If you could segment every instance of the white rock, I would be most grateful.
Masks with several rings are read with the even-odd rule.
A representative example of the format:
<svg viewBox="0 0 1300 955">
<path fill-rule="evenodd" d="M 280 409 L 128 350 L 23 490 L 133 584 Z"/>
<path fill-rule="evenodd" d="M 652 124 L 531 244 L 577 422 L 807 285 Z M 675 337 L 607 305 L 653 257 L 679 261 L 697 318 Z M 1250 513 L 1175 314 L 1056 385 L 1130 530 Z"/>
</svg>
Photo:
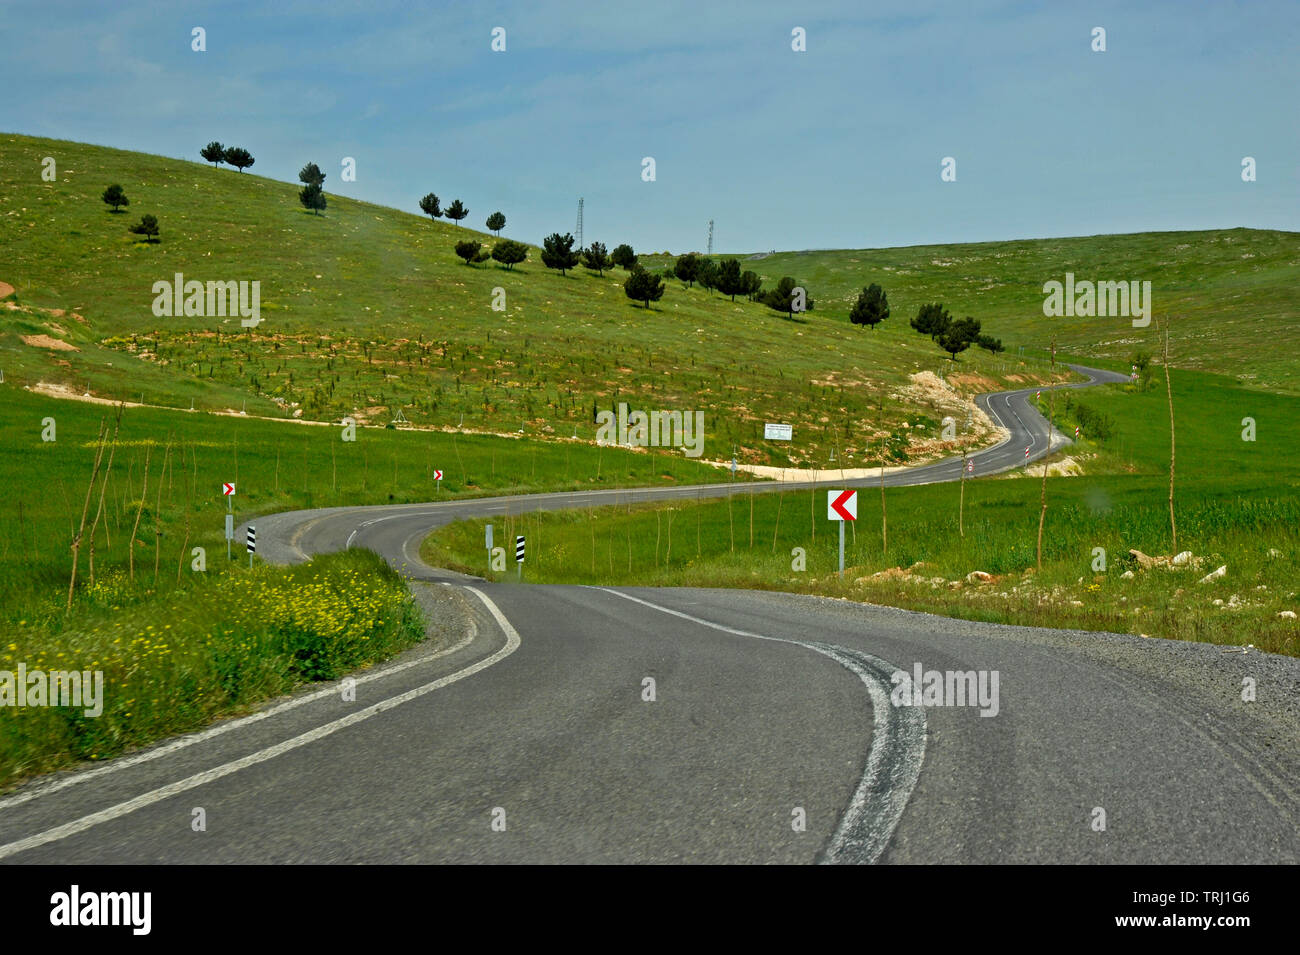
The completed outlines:
<svg viewBox="0 0 1300 955">
<path fill-rule="evenodd" d="M 1131 570 L 1127 570 L 1121 575 L 1121 579 L 1131 579 L 1135 577 L 1135 573 Z"/>
<path fill-rule="evenodd" d="M 1222 565 L 1201 579 L 1198 583 L 1205 584 L 1226 576 L 1226 565 Z"/>
<path fill-rule="evenodd" d="M 1185 551 L 1178 554 L 1173 558 L 1172 562 L 1174 566 L 1182 566 L 1187 564 L 1191 561 L 1193 556 L 1191 551 Z"/>
<path fill-rule="evenodd" d="M 1277 616 L 1281 618 L 1292 619 L 1296 619 L 1297 615 L 1295 611 L 1285 610 L 1278 613 Z"/>
</svg>

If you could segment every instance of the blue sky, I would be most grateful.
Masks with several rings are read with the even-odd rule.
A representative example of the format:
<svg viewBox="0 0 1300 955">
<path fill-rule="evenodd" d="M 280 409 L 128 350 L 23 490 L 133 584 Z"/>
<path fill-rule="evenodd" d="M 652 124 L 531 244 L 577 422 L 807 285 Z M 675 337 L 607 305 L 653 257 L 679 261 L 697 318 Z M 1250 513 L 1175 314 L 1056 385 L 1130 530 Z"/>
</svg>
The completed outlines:
<svg viewBox="0 0 1300 955">
<path fill-rule="evenodd" d="M 1235 226 L 1300 230 L 1300 3 L 1286 2 L 1055 3 L 783 2 L 476 2 L 463 4 L 386 2 L 155 3 L 6 0 L 0 7 L 4 109 L 0 129 L 192 158 L 209 139 L 246 146 L 257 158 L 254 173 L 291 181 L 308 159 L 327 171 L 326 190 L 413 211 L 424 193 L 463 199 L 477 228 L 494 209 L 507 214 L 506 234 L 535 243 L 551 231 L 573 230 L 578 196 L 585 197 L 586 238 L 648 251 L 704 249 L 708 219 L 715 219 L 715 252 L 861 247 Z M 1257 159 L 1258 182 L 1241 182 L 1243 156 Z M 357 182 L 339 181 L 344 156 L 357 160 Z M 956 158 L 957 181 L 940 182 L 940 162 Z M 192 28 L 205 28 L 207 52 L 191 51 Z M 792 28 L 806 29 L 807 52 L 791 50 Z M 506 52 L 491 51 L 491 30 L 506 29 Z M 1090 49 L 1096 26 L 1106 28 L 1106 53 Z M 656 182 L 640 178 L 645 155 L 656 159 Z"/>
</svg>

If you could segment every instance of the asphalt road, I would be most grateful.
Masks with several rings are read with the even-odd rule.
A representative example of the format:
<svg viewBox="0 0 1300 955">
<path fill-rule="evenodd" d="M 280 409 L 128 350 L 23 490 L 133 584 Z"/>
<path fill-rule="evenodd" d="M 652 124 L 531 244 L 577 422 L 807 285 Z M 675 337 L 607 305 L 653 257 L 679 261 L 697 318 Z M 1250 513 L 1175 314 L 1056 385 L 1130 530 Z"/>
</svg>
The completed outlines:
<svg viewBox="0 0 1300 955">
<path fill-rule="evenodd" d="M 491 584 L 420 564 L 417 545 L 432 527 L 467 516 L 728 491 L 727 487 L 567 494 L 285 514 L 257 519 L 260 555 L 285 562 L 348 546 L 373 548 L 409 574 L 433 624 L 428 643 L 359 677 L 353 702 L 332 686 L 312 688 L 254 714 L 93 769 L 49 777 L 0 800 L 0 862 L 1023 862 L 1295 862 L 1300 856 L 1300 660 L 1129 636 L 982 624 L 826 599 L 764 592 Z M 1025 447 L 1047 451 L 1047 427 L 1020 392 L 988 399 L 985 407 L 1010 429 L 1011 438 L 981 456 L 978 474 L 1023 464 Z M 921 670 L 997 676 L 997 694 L 910 707 L 891 704 L 895 673 Z M 961 466 L 951 460 L 924 468 L 932 481 Z M 887 477 L 887 484 L 917 483 L 918 471 Z M 1240 699 L 1246 677 L 1257 684 L 1254 703 Z M 201 807 L 207 830 L 191 825 Z"/>
</svg>

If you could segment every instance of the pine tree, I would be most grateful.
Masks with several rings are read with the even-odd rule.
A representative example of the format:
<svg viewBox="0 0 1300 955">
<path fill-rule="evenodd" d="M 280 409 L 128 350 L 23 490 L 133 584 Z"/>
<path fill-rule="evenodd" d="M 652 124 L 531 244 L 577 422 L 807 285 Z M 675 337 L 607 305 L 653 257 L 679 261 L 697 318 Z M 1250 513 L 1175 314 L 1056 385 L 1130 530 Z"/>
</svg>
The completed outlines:
<svg viewBox="0 0 1300 955">
<path fill-rule="evenodd" d="M 660 277 L 638 266 L 633 268 L 624 284 L 625 293 L 627 297 L 635 301 L 642 301 L 648 310 L 650 301 L 657 301 L 661 299 L 664 293 L 665 287 Z"/>
<path fill-rule="evenodd" d="M 159 234 L 159 228 L 158 221 L 155 216 L 148 214 L 142 216 L 138 224 L 128 227 L 128 231 L 135 234 L 144 236 L 146 242 L 153 242 Z"/>
<path fill-rule="evenodd" d="M 500 240 L 494 246 L 490 254 L 491 258 L 505 265 L 507 270 L 513 270 L 513 266 L 526 260 L 528 251 L 528 247 L 523 243 L 512 240 Z"/>
<path fill-rule="evenodd" d="M 557 231 L 544 239 L 543 250 L 541 256 L 543 263 L 546 267 L 560 270 L 563 276 L 567 270 L 574 267 L 579 263 L 580 255 L 572 250 L 574 238 L 571 234 L 567 233 L 562 236 Z"/>
<path fill-rule="evenodd" d="M 419 201 L 419 208 L 426 214 L 435 219 L 441 217 L 443 213 L 439 203 L 439 199 L 434 193 L 429 193 Z"/>
<path fill-rule="evenodd" d="M 468 216 L 469 211 L 462 203 L 459 199 L 455 199 L 444 211 L 444 215 L 448 218 L 456 222 L 458 227 L 461 220 Z"/>
<path fill-rule="evenodd" d="M 237 168 L 241 173 L 246 168 L 250 167 L 255 163 L 255 159 L 247 150 L 242 147 L 227 147 L 224 151 L 224 158 L 225 162 Z"/>
<path fill-rule="evenodd" d="M 624 243 L 615 247 L 610 256 L 611 265 L 622 267 L 629 272 L 637 263 L 637 257 L 632 247 L 628 244 Z"/>
<path fill-rule="evenodd" d="M 212 141 L 200 151 L 200 155 L 204 160 L 213 164 L 215 168 L 225 160 L 225 149 L 220 142 Z"/>
<path fill-rule="evenodd" d="M 736 295 L 744 293 L 744 284 L 742 278 L 739 260 L 735 258 L 723 259 L 718 268 L 718 274 L 716 282 L 716 287 L 722 294 L 729 295 L 733 303 Z"/>
<path fill-rule="evenodd" d="M 103 202 L 112 205 L 112 212 L 117 213 L 120 207 L 124 207 L 129 205 L 129 201 L 122 188 L 119 184 L 113 184 L 108 187 L 102 195 Z"/>
<path fill-rule="evenodd" d="M 582 252 L 582 260 L 585 267 L 602 275 L 604 270 L 611 267 L 611 262 L 604 243 L 594 242 Z"/>
<path fill-rule="evenodd" d="M 698 274 L 700 258 L 696 253 L 688 253 L 678 257 L 673 268 L 673 274 L 679 279 L 688 283 L 688 287 L 692 286 Z"/>
<path fill-rule="evenodd" d="M 792 319 L 795 311 L 812 311 L 814 304 L 813 300 L 802 287 L 797 284 L 794 278 L 786 276 L 781 279 L 776 286 L 762 297 L 762 302 L 774 310 L 784 312 Z"/>
<path fill-rule="evenodd" d="M 861 292 L 850 314 L 850 321 L 855 324 L 866 325 L 874 330 L 875 326 L 889 317 L 890 311 L 886 295 L 881 287 L 877 283 L 872 283 Z"/>
<path fill-rule="evenodd" d="M 476 259 L 481 249 L 481 243 L 477 241 L 469 240 L 457 242 L 455 245 L 455 251 L 456 255 L 464 259 L 467 265 Z"/>
</svg>

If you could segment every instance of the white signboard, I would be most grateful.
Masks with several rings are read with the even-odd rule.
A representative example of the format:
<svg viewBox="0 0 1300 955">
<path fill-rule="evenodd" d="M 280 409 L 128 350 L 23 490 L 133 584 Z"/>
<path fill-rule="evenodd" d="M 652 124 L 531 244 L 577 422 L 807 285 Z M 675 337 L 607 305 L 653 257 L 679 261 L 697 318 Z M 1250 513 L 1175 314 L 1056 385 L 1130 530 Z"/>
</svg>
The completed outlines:
<svg viewBox="0 0 1300 955">
<path fill-rule="evenodd" d="M 788 441 L 792 440 L 792 426 L 787 424 L 765 423 L 764 438 L 772 440 L 783 440 Z"/>
</svg>

